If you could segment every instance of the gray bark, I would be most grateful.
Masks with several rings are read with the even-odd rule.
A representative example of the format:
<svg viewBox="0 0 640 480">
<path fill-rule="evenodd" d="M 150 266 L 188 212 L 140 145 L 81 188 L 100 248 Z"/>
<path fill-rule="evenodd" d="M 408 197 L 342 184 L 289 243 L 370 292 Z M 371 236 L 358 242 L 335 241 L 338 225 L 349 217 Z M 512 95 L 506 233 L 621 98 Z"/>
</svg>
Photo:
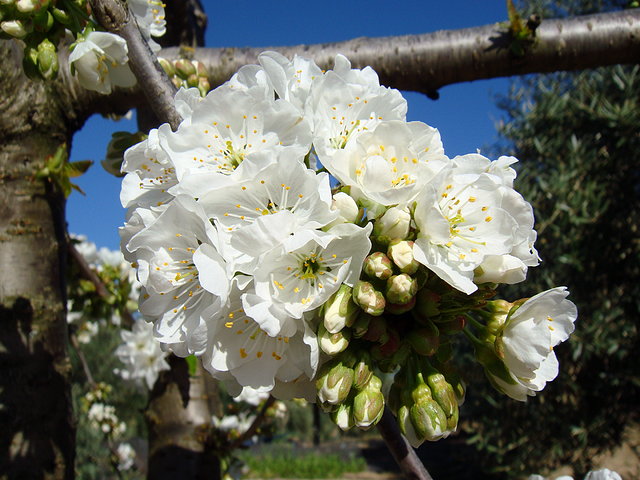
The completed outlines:
<svg viewBox="0 0 640 480">
<path fill-rule="evenodd" d="M 55 94 L 60 85 L 28 81 L 21 70 L 21 48 L 14 42 L 0 41 L 0 126 L 0 256 L 0 371 L 0 478 L 59 479 L 73 479 L 75 430 L 72 414 L 70 392 L 70 365 L 67 353 L 67 333 L 64 271 L 66 247 L 65 242 L 64 198 L 51 183 L 35 179 L 35 173 L 43 167 L 47 156 L 54 154 L 58 146 L 70 140 L 72 131 L 79 126 L 77 118 L 68 116 L 71 110 L 67 97 Z"/>
</svg>

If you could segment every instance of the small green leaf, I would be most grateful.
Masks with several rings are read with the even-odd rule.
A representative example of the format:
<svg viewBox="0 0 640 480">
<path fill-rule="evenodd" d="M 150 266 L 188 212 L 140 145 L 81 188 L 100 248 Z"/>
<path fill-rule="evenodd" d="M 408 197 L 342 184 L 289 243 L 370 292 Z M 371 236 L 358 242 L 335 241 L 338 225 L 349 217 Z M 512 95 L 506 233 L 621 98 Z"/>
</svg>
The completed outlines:
<svg viewBox="0 0 640 480">
<path fill-rule="evenodd" d="M 190 377 L 191 376 L 195 376 L 196 375 L 197 365 L 197 361 L 198 361 L 195 355 L 191 355 L 185 358 L 185 359 L 187 363 Z"/>
<path fill-rule="evenodd" d="M 90 160 L 80 160 L 82 161 L 71 162 L 65 163 L 65 168 L 67 176 L 71 178 L 77 177 L 85 173 L 94 162 Z"/>
</svg>

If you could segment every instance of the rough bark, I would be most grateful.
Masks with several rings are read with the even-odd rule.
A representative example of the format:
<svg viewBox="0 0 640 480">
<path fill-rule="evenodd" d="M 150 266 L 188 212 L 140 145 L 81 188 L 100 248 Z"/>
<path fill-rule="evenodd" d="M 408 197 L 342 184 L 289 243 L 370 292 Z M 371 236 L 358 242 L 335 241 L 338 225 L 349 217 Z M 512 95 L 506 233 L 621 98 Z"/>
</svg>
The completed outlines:
<svg viewBox="0 0 640 480">
<path fill-rule="evenodd" d="M 543 20 L 536 30 L 535 42 L 523 57 L 514 56 L 509 49 L 511 43 L 506 25 L 496 24 L 464 29 L 395 37 L 368 38 L 364 37 L 343 42 L 283 47 L 239 48 L 205 48 L 196 50 L 195 58 L 205 63 L 211 75 L 210 84 L 217 85 L 227 80 L 240 66 L 256 62 L 258 54 L 265 50 L 276 50 L 289 57 L 297 54 L 313 58 L 323 68 L 331 68 L 336 54 L 341 53 L 349 58 L 354 67 L 372 66 L 378 74 L 382 84 L 402 90 L 416 91 L 431 95 L 440 88 L 450 84 L 490 78 L 566 70 L 578 70 L 616 64 L 636 63 L 640 57 L 640 8 L 622 11 L 561 19 Z M 178 49 L 163 49 L 160 55 L 166 58 L 178 58 Z"/>
<path fill-rule="evenodd" d="M 55 93 L 59 85 L 28 81 L 21 72 L 21 50 L 15 42 L 0 41 L 0 132 L 0 264 L 2 268 L 0 279 L 0 423 L 0 478 L 69 479 L 73 477 L 75 432 L 70 397 L 70 365 L 66 350 L 67 334 L 64 270 L 66 249 L 65 242 L 64 198 L 51 183 L 35 179 L 35 173 L 43 167 L 47 157 L 54 154 L 58 146 L 70 140 L 70 133 L 77 124 L 77 119 L 67 116 L 69 106 L 66 99 Z"/>
<path fill-rule="evenodd" d="M 208 396 L 204 386 L 200 367 L 195 376 L 189 376 L 186 360 L 171 356 L 170 361 L 171 367 L 169 371 L 162 372 L 151 393 L 151 400 L 146 412 L 150 446 L 148 480 L 159 480 L 181 478 L 214 480 L 220 477 L 220 465 L 216 452 L 205 444 L 211 427 L 211 416 L 208 403 Z"/>
</svg>

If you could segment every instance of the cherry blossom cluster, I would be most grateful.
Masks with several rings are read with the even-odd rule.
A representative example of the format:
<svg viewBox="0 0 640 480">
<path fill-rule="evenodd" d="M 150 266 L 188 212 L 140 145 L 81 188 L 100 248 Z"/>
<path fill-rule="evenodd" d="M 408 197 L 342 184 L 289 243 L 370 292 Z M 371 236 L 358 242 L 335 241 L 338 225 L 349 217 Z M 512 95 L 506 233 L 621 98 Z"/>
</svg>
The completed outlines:
<svg viewBox="0 0 640 480">
<path fill-rule="evenodd" d="M 289 60 L 273 51 L 259 55 L 259 65 L 243 66 L 231 80 L 202 98 L 197 89 L 179 90 L 174 101 L 183 121 L 175 132 L 165 123 L 125 153 L 121 199 L 128 218 L 121 230 L 122 252 L 136 269 L 142 287 L 140 310 L 164 348 L 180 356 L 198 355 L 209 374 L 226 382 L 232 394 L 248 387 L 280 397 L 300 397 L 319 402 L 341 428 L 368 428 L 379 420 L 386 403 L 396 414 L 404 434 L 415 444 L 440 438 L 455 430 L 465 386 L 452 363 L 451 339 L 462 332 L 475 346 L 478 359 L 496 389 L 521 401 L 534 394 L 557 375 L 558 365 L 552 348 L 569 337 L 577 314 L 564 286 L 512 303 L 493 299 L 497 285 L 524 281 L 529 268 L 539 264 L 532 207 L 513 187 L 515 157 L 501 157 L 493 162 L 478 153 L 448 158 L 437 129 L 423 123 L 406 121 L 407 102 L 398 91 L 382 86 L 372 68 L 354 69 L 344 56 L 336 55 L 333 70 L 323 71 L 313 61 L 299 57 Z"/>
</svg>

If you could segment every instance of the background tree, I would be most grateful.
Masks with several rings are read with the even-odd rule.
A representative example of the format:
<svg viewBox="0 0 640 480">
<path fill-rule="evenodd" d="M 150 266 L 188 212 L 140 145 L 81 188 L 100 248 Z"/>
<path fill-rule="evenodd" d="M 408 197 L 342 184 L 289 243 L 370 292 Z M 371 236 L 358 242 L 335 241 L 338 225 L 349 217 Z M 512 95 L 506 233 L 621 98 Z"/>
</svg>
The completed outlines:
<svg viewBox="0 0 640 480">
<path fill-rule="evenodd" d="M 507 116 L 499 131 L 513 154 L 520 159 L 518 188 L 535 208 L 539 238 L 537 244 L 544 267 L 531 272 L 527 285 L 512 289 L 514 295 L 526 296 L 549 285 L 566 282 L 580 311 L 575 337 L 556 351 L 563 369 L 559 379 L 537 398 L 523 405 L 508 402 L 485 389 L 470 389 L 471 407 L 466 412 L 480 424 L 473 423 L 474 437 L 482 462 L 490 469 L 511 478 L 543 468 L 551 469 L 562 464 L 572 465 L 578 478 L 593 466 L 594 455 L 618 444 L 626 426 L 639 421 L 640 379 L 634 360 L 640 351 L 638 339 L 640 252 L 636 222 L 639 204 L 637 152 L 640 145 L 640 136 L 637 126 L 640 121 L 640 71 L 637 66 L 618 66 L 577 73 L 566 73 L 531 77 L 514 83 L 510 94 L 498 102 Z M 555 15 L 571 15 L 613 9 L 627 2 L 594 1 L 526 2 L 528 9 Z"/>
</svg>

